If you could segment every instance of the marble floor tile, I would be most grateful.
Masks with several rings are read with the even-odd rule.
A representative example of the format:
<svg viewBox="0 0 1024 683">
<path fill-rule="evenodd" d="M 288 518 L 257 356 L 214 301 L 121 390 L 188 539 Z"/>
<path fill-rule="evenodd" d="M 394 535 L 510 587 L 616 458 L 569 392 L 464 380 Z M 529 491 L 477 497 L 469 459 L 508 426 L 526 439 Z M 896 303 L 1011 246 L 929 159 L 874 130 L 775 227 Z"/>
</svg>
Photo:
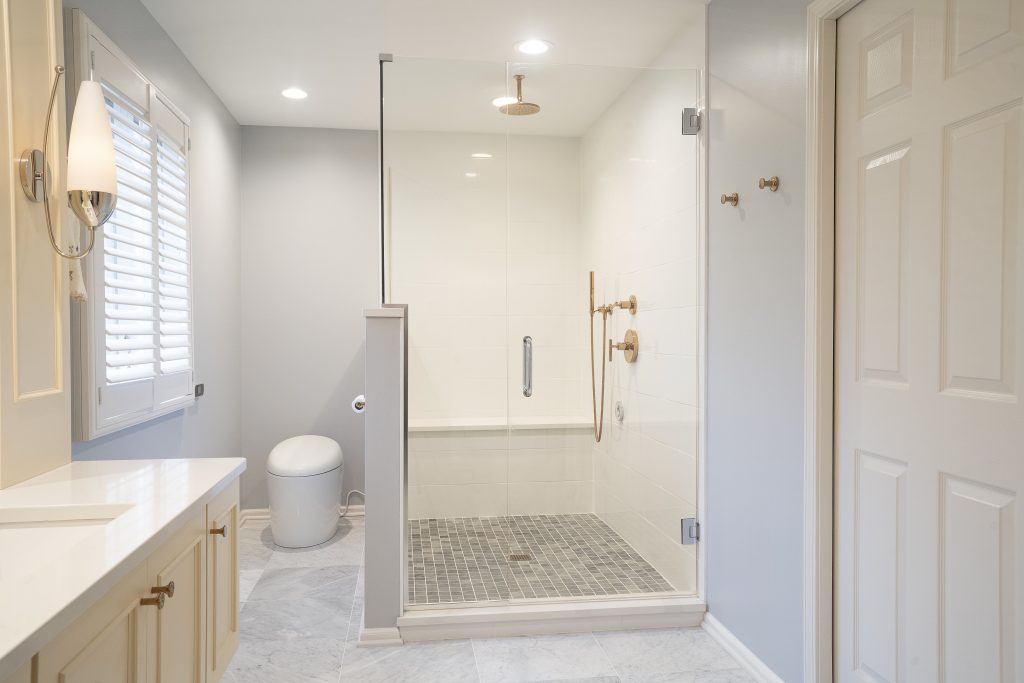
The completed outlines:
<svg viewBox="0 0 1024 683">
<path fill-rule="evenodd" d="M 738 668 L 737 662 L 717 644 L 711 636 L 699 628 L 685 629 L 665 629 L 602 633 L 594 633 L 595 637 L 620 677 L 627 680 L 644 680 L 648 677 L 659 674 L 724 671 Z"/>
<path fill-rule="evenodd" d="M 333 538 L 322 544 L 308 548 L 284 548 L 273 545 L 273 552 L 267 563 L 267 568 L 332 566 L 349 565 L 359 566 L 362 562 L 365 533 L 362 519 L 355 520 L 341 519 L 337 533 Z"/>
<path fill-rule="evenodd" d="M 366 683 L 476 683 L 480 681 L 475 664 L 473 645 L 468 640 L 413 643 L 395 647 L 358 648 L 354 639 L 350 639 L 346 646 L 340 681 Z"/>
<path fill-rule="evenodd" d="M 243 641 L 295 641 L 308 638 L 345 640 L 347 636 L 353 599 L 343 597 L 328 599 L 318 597 L 286 600 L 248 600 L 241 611 L 239 622 Z"/>
<path fill-rule="evenodd" d="M 252 570 L 263 569 L 274 553 L 274 547 L 268 523 L 262 522 L 251 522 L 243 526 L 239 531 L 239 565 L 241 570 Z"/>
<path fill-rule="evenodd" d="M 244 603 L 255 586 L 264 570 L 261 568 L 259 569 L 244 569 L 240 571 L 239 580 L 239 598 L 240 602 Z"/>
<path fill-rule="evenodd" d="M 620 679 L 622 683 L 755 683 L 755 679 L 741 669 L 734 670 L 666 673 L 648 675 L 626 676 Z"/>
<path fill-rule="evenodd" d="M 276 642 L 272 641 L 242 641 L 228 671 L 228 679 L 243 683 L 335 683 L 338 679 L 344 645 L 343 641 L 318 638 L 309 638 L 299 641 Z"/>
<path fill-rule="evenodd" d="M 579 635 L 562 635 L 484 639 L 472 641 L 481 683 L 503 683 L 535 681 L 572 680 L 599 677 L 616 676 L 616 671 L 591 633 Z"/>
<path fill-rule="evenodd" d="M 302 567 L 268 568 L 264 570 L 258 582 L 248 598 L 249 602 L 268 600 L 297 600 L 307 598 L 348 598 L 349 609 L 355 594 L 359 568 L 352 566 L 338 566 L 336 567 Z"/>
</svg>

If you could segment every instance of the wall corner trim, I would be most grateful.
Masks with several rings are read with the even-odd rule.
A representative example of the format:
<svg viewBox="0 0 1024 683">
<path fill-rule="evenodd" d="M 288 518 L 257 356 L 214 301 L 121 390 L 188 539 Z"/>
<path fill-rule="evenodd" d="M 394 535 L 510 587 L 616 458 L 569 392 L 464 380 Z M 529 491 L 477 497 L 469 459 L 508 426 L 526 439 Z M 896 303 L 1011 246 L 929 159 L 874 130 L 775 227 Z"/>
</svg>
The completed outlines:
<svg viewBox="0 0 1024 683">
<path fill-rule="evenodd" d="M 782 678 L 777 675 L 720 622 L 713 615 L 709 613 L 704 615 L 702 628 L 734 658 L 738 661 L 747 672 L 759 683 L 784 683 Z"/>
<path fill-rule="evenodd" d="M 833 680 L 833 615 L 832 611 L 833 527 L 833 419 L 834 267 L 835 73 L 837 20 L 862 0 L 814 0 L 807 9 L 806 185 L 805 190 L 804 405 L 803 584 L 803 683 L 827 683 Z"/>
</svg>

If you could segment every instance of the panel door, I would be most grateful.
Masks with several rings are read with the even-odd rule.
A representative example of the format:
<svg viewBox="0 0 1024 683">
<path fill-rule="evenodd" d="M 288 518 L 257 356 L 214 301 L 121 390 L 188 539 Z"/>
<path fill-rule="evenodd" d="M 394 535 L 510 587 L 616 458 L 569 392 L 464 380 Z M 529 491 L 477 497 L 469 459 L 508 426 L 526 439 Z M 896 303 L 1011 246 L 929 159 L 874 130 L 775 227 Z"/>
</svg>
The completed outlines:
<svg viewBox="0 0 1024 683">
<path fill-rule="evenodd" d="M 149 560 L 149 592 L 174 584 L 173 596 L 168 592 L 164 606 L 156 611 L 149 630 L 150 681 L 154 683 L 200 683 L 205 680 L 206 564 L 206 537 L 205 514 L 195 518 L 172 540 L 164 544 Z"/>
<path fill-rule="evenodd" d="M 1021 215 L 1021 99 L 1024 94 L 1024 0 L 864 0 L 838 22 L 836 204 L 836 675 L 840 681 L 1021 681 L 1024 652 L 1024 513 L 1018 498 L 1024 491 L 1024 405 L 1021 401 L 1024 360 L 1024 250 Z"/>
<path fill-rule="evenodd" d="M 222 677 L 239 642 L 238 617 L 239 613 L 238 528 L 238 488 L 237 479 L 235 484 L 209 505 L 209 528 L 207 537 L 208 557 L 208 594 L 207 649 L 208 683 L 214 683 Z"/>
<path fill-rule="evenodd" d="M 125 578 L 84 615 L 39 652 L 38 683 L 134 683 L 145 678 L 145 652 L 147 616 L 157 608 L 139 604 L 146 582 L 145 567 L 140 567 Z"/>
</svg>

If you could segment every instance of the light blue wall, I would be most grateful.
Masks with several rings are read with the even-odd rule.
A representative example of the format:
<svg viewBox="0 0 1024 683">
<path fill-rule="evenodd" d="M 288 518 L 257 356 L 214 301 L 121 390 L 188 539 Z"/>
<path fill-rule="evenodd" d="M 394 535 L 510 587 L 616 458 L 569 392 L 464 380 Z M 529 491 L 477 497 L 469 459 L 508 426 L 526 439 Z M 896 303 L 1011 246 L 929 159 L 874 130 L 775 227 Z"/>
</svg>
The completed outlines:
<svg viewBox="0 0 1024 683">
<path fill-rule="evenodd" d="M 806 0 L 713 0 L 709 6 L 709 185 L 712 201 L 709 207 L 707 433 L 707 594 L 710 613 L 787 682 L 802 679 L 802 502 L 804 138 Z M 779 175 L 782 185 L 777 195 L 756 189 L 759 176 Z M 739 207 L 719 205 L 718 195 L 735 191 L 741 195 Z"/>
<path fill-rule="evenodd" d="M 364 309 L 379 305 L 378 169 L 378 139 L 376 131 L 243 126 L 242 162 L 243 231 L 242 242 L 242 376 L 243 452 L 250 465 L 241 482 L 244 507 L 266 507 L 265 467 L 269 452 L 280 440 L 301 434 L 319 434 L 339 441 L 345 457 L 344 490 L 363 489 L 364 417 L 351 411 L 350 400 L 364 392 Z M 353 505 L 363 501 L 353 496 Z"/>
<path fill-rule="evenodd" d="M 73 444 L 73 459 L 163 458 L 186 457 L 237 457 L 241 455 L 240 366 L 238 349 L 240 341 L 240 266 L 239 249 L 241 229 L 240 195 L 241 127 L 148 11 L 136 0 L 67 0 L 65 7 L 82 9 L 191 120 L 191 204 L 196 366 L 196 381 L 205 383 L 206 393 L 193 407 L 96 440 Z"/>
</svg>

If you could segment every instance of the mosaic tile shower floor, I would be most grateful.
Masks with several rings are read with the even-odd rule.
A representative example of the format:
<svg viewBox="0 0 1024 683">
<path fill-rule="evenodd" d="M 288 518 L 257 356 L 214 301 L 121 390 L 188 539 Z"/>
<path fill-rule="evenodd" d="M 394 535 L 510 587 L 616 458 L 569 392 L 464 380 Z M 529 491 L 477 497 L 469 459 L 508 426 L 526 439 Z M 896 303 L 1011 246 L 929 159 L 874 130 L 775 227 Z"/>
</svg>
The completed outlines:
<svg viewBox="0 0 1024 683">
<path fill-rule="evenodd" d="M 593 514 L 569 514 L 565 515 L 517 516 L 409 520 L 408 556 L 409 560 L 409 605 L 425 605 L 546 598 L 586 597 L 674 592 L 673 587 L 618 534 Z"/>
</svg>

